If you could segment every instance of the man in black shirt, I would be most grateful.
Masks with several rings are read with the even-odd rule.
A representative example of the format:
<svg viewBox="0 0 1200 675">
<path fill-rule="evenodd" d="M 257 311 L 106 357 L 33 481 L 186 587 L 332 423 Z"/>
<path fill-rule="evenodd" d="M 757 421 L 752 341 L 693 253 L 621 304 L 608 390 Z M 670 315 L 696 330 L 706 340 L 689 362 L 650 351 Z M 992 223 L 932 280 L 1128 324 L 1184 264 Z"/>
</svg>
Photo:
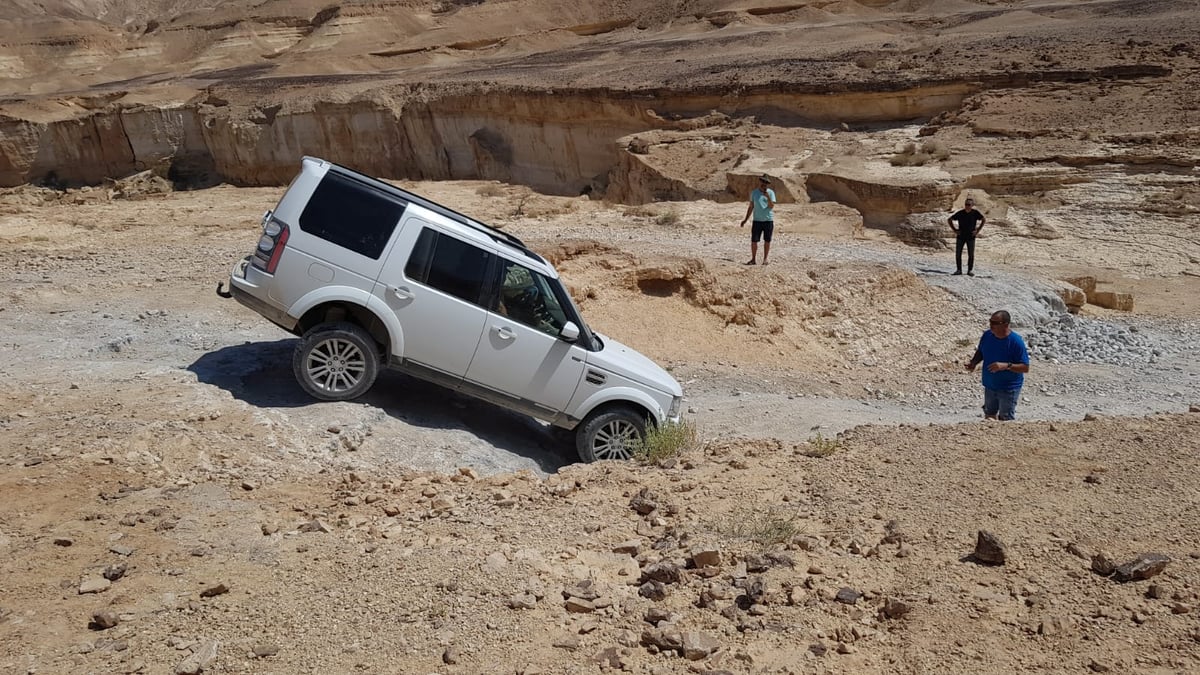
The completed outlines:
<svg viewBox="0 0 1200 675">
<path fill-rule="evenodd" d="M 962 275 L 962 251 L 965 244 L 968 251 L 968 276 L 974 276 L 973 270 L 975 258 L 975 239 L 985 222 L 985 216 L 974 208 L 974 199 L 968 198 L 965 202 L 964 208 L 954 213 L 948 220 L 949 225 L 956 235 L 956 270 L 953 275 Z"/>
</svg>

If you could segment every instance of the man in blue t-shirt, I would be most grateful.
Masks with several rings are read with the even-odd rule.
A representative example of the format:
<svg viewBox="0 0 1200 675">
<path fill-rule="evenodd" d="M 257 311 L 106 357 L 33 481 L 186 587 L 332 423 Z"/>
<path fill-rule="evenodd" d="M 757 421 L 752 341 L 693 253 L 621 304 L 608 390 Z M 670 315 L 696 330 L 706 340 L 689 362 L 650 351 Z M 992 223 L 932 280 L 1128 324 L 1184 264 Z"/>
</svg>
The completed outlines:
<svg viewBox="0 0 1200 675">
<path fill-rule="evenodd" d="M 982 383 L 984 390 L 984 413 L 986 419 L 1013 420 L 1025 373 L 1029 372 L 1029 355 L 1024 341 L 1021 336 L 1010 329 L 1011 318 L 1009 312 L 1001 310 L 992 314 L 989 320 L 989 330 L 983 333 L 973 357 L 964 366 L 971 373 L 979 363 L 983 362 Z"/>
<path fill-rule="evenodd" d="M 752 191 L 746 214 L 741 222 L 739 227 L 743 227 L 753 214 L 751 249 L 751 258 L 745 265 L 756 265 L 758 243 L 760 239 L 764 241 L 763 264 L 767 266 L 771 240 L 773 232 L 774 210 L 776 203 L 776 196 L 774 192 L 769 186 L 771 182 L 768 176 L 762 175 L 759 179 L 759 187 Z"/>
</svg>

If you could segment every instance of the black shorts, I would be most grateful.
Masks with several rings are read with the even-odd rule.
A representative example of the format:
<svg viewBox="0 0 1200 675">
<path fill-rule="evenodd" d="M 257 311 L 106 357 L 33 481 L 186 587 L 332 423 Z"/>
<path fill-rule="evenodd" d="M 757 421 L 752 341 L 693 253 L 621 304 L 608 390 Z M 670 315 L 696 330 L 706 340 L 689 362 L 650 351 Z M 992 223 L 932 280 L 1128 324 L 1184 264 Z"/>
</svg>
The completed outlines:
<svg viewBox="0 0 1200 675">
<path fill-rule="evenodd" d="M 760 221 L 756 220 L 752 222 L 752 242 L 757 243 L 761 239 L 768 243 L 772 241 L 773 227 L 773 221 Z"/>
</svg>

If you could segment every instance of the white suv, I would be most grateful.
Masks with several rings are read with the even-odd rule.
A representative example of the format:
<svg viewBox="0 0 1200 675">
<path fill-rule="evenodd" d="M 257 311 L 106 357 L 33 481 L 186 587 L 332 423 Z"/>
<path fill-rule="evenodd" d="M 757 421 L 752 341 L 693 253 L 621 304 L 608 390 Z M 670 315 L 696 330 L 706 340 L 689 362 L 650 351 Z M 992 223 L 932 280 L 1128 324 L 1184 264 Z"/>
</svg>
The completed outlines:
<svg viewBox="0 0 1200 675">
<path fill-rule="evenodd" d="M 576 431 L 576 446 L 583 461 L 628 458 L 649 424 L 678 421 L 682 392 L 679 382 L 645 356 L 588 328 L 552 266 L 513 236 L 389 184 L 317 158 L 307 157 L 275 209 L 265 214 L 256 251 L 233 267 L 228 293 L 218 284 L 218 295 L 233 298 L 301 339 L 292 358 L 294 374 L 305 391 L 321 400 L 351 400 L 363 394 L 374 384 L 380 365 L 391 366 L 420 378 Z"/>
</svg>

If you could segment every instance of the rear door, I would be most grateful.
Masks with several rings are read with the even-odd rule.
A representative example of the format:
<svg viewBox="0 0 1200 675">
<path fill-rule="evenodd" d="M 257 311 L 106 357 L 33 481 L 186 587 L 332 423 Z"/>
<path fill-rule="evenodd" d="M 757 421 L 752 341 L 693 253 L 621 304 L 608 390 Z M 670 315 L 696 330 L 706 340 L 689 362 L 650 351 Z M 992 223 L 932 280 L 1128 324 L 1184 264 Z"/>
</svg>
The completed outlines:
<svg viewBox="0 0 1200 675">
<path fill-rule="evenodd" d="M 488 271 L 494 257 L 490 252 L 472 243 L 441 231 L 417 217 L 411 215 L 406 220 L 379 277 L 375 292 L 396 315 L 403 333 L 403 368 L 419 376 L 449 386 L 458 386 L 474 357 L 488 314 L 482 303 Z"/>
</svg>

